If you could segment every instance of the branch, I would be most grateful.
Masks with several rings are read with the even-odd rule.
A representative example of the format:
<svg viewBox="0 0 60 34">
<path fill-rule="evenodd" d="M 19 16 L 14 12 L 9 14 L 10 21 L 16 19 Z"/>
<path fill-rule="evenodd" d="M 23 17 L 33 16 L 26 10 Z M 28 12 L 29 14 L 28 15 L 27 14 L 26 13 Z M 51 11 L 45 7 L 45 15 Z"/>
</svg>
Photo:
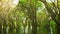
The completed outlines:
<svg viewBox="0 0 60 34">
<path fill-rule="evenodd" d="M 56 23 L 56 17 L 55 19 L 56 15 L 53 11 L 51 7 L 49 7 L 48 2 L 47 4 L 46 0 L 45 1 L 41 0 L 40 1 L 44 3 L 49 14 L 50 13 L 52 18 Z"/>
</svg>

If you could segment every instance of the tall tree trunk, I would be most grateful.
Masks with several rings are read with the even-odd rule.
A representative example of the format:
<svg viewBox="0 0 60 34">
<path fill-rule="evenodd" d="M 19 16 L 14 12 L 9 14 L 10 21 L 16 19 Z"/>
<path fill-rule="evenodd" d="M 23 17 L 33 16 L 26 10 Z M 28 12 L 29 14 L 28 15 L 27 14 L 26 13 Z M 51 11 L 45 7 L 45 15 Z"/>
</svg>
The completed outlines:
<svg viewBox="0 0 60 34">
<path fill-rule="evenodd" d="M 29 21 L 28 26 L 28 34 L 31 34 L 31 26 Z"/>
<path fill-rule="evenodd" d="M 32 15 L 31 19 L 32 21 L 32 34 L 37 34 L 37 25 L 36 14 L 36 10 L 34 6 L 32 10 Z"/>
<path fill-rule="evenodd" d="M 27 14 L 28 12 L 28 16 L 31 22 L 32 28 L 31 34 L 37 34 L 37 25 L 36 14 L 36 0 L 30 0 L 30 7 L 27 8 L 28 10 Z M 29 26 L 30 26 L 30 25 L 29 24 Z"/>
<path fill-rule="evenodd" d="M 32 34 L 37 34 L 37 24 L 36 15 L 36 11 L 35 7 L 32 6 L 31 8 L 32 12 L 31 11 L 31 16 L 30 17 L 32 18 L 30 18 L 32 22 L 31 21 L 32 29 Z M 33 8 L 32 9 L 32 7 L 33 7 Z"/>
<path fill-rule="evenodd" d="M 2 34 L 2 24 L 0 22 L 0 34 Z"/>
<path fill-rule="evenodd" d="M 37 28 L 36 23 L 33 23 L 32 26 L 32 34 L 37 34 Z"/>
<path fill-rule="evenodd" d="M 58 19 L 58 22 L 56 22 L 57 34 L 60 34 L 60 21 Z"/>
</svg>

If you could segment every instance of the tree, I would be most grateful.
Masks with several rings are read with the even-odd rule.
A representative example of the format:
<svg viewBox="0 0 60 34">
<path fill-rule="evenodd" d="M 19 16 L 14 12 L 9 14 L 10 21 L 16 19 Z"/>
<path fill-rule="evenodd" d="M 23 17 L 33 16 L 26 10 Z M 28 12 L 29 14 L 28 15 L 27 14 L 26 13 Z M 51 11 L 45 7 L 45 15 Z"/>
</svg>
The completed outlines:
<svg viewBox="0 0 60 34">
<path fill-rule="evenodd" d="M 41 0 L 39 1 L 43 2 L 47 10 L 47 11 L 50 15 L 53 21 L 54 20 L 55 21 L 57 30 L 57 34 L 60 34 L 60 3 L 59 5 L 60 0 L 49 0 L 52 2 L 50 3 L 46 1 L 48 0 Z"/>
<path fill-rule="evenodd" d="M 36 0 L 30 0 L 26 3 L 29 5 L 27 5 L 23 3 L 24 4 L 20 7 L 27 9 L 27 13 L 25 14 L 27 14 L 29 19 L 30 19 L 32 27 L 32 34 L 37 34 L 37 25 L 36 14 Z M 20 1 L 20 3 L 21 3 L 21 2 Z M 29 3 L 28 4 L 28 2 L 29 2 Z"/>
<path fill-rule="evenodd" d="M 1 32 L 1 34 L 9 34 L 7 33 L 9 29 L 9 24 L 8 23 L 9 23 L 9 20 L 10 20 L 11 16 L 10 13 L 13 13 L 10 11 L 15 8 L 19 1 L 18 0 L 0 0 L 0 23 L 1 25 L 0 25 L 0 28 L 1 29 L 0 32 Z M 17 2 L 17 3 L 16 3 Z M 9 15 L 10 15 L 10 16 Z M 10 18 L 9 18 L 10 17 Z M 13 20 L 12 20 L 13 21 Z M 11 25 L 11 24 L 10 25 Z M 8 28 L 8 29 L 7 28 Z"/>
</svg>

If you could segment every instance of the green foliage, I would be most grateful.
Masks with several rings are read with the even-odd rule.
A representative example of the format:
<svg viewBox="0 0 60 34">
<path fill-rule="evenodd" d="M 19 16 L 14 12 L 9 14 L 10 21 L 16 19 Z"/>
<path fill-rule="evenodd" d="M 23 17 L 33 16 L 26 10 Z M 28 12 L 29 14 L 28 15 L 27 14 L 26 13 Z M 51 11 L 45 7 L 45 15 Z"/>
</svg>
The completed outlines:
<svg viewBox="0 0 60 34">
<path fill-rule="evenodd" d="M 8 14 L 3 14 L 4 13 L 6 12 L 4 10 L 2 14 L 1 14 L 2 7 L 1 9 L 0 7 L 0 24 L 3 26 L 0 26 L 2 28 L 1 32 L 3 29 L 3 33 L 7 34 L 6 33 L 6 32 L 9 34 L 23 34 L 24 32 L 24 28 L 26 32 L 24 33 L 28 33 L 32 31 L 32 27 L 31 29 L 32 23 L 35 21 L 32 22 L 33 19 L 36 19 L 37 23 L 37 31 L 38 33 L 36 34 L 51 34 L 47 32 L 50 32 L 49 28 L 51 27 L 53 29 L 53 33 L 55 34 L 56 27 L 55 29 L 55 27 L 56 23 L 52 20 L 50 21 L 48 18 L 50 17 L 49 14 L 48 15 L 46 11 L 47 11 L 45 8 L 44 4 L 41 2 L 37 0 L 19 0 L 19 4 L 14 8 L 16 9 L 11 10 L 9 13 L 6 11 Z M 36 15 L 34 16 L 35 13 L 34 13 L 36 10 Z M 9 31 L 7 32 L 6 30 L 7 30 Z M 58 18 L 57 16 L 56 19 Z M 34 4 L 35 2 L 35 6 Z M 39 8 L 40 8 L 40 9 L 39 10 Z M 37 18 L 34 18 L 35 17 Z M 47 24 L 48 24 L 48 25 L 47 26 Z M 50 25 L 50 26 L 49 27 L 49 25 Z M 7 28 L 7 27 L 8 27 L 9 28 Z M 27 30 L 26 31 L 26 29 L 27 29 Z"/>
</svg>

